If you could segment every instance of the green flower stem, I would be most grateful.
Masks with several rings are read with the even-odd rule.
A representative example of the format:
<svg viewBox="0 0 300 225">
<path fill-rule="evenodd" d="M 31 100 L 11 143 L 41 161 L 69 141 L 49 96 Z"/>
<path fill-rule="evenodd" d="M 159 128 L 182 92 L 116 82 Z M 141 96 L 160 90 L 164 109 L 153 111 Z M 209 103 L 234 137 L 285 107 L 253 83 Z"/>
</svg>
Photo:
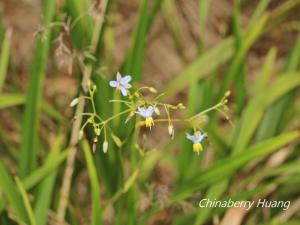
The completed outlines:
<svg viewBox="0 0 300 225">
<path fill-rule="evenodd" d="M 223 101 L 221 102 L 220 102 L 217 104 L 205 110 L 204 110 L 197 114 L 189 118 L 189 121 L 191 121 L 197 118 L 198 117 L 202 116 L 206 114 L 211 111 L 216 110 L 221 107 L 225 105 L 227 102 L 228 101 Z"/>
<path fill-rule="evenodd" d="M 128 113 L 132 111 L 132 109 L 128 109 L 126 110 L 121 112 L 116 114 L 116 115 L 113 116 L 100 123 L 100 125 L 103 124 L 104 125 L 114 119 L 119 117 L 124 114 Z"/>
<path fill-rule="evenodd" d="M 73 126 L 72 130 L 70 143 L 71 149 L 68 155 L 67 162 L 64 175 L 63 176 L 63 181 L 61 189 L 61 194 L 60 198 L 58 202 L 57 214 L 57 218 L 59 222 L 63 223 L 65 218 L 66 212 L 71 183 L 74 167 L 74 163 L 76 156 L 77 148 L 75 147 L 78 141 L 78 136 L 82 119 L 82 114 L 84 110 L 85 101 L 80 101 L 76 109 L 76 114 L 78 117 Z M 100 36 L 103 25 L 105 15 L 107 7 L 109 0 L 101 1 L 101 8 L 104 10 L 96 16 L 95 19 L 95 24 L 94 28 L 91 42 L 91 46 L 92 54 L 96 52 L 96 50 Z M 86 86 L 87 82 L 90 78 L 92 73 L 92 69 L 91 65 L 86 65 L 83 69 L 82 73 L 83 75 L 82 82 L 84 91 L 86 91 Z"/>
</svg>

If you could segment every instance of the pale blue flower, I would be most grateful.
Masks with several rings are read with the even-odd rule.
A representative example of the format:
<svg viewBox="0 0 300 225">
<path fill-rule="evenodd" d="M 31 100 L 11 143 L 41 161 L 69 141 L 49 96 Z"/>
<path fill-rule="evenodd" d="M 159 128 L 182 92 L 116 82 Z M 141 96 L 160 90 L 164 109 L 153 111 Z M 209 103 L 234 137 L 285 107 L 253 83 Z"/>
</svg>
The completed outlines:
<svg viewBox="0 0 300 225">
<path fill-rule="evenodd" d="M 154 108 L 152 106 L 148 106 L 148 108 L 140 107 L 138 107 L 138 111 L 135 113 L 137 114 L 145 119 L 145 123 L 146 127 L 150 127 L 150 128 L 154 125 L 154 121 L 152 117 L 154 113 Z"/>
<path fill-rule="evenodd" d="M 142 117 L 145 118 L 152 117 L 152 116 L 154 112 L 154 108 L 151 106 L 150 105 L 147 109 L 143 107 L 138 107 L 138 111 L 136 113 Z"/>
<path fill-rule="evenodd" d="M 186 137 L 187 139 L 191 140 L 194 144 L 199 143 L 203 142 L 202 141 L 207 135 L 203 133 L 202 135 L 201 132 L 197 132 L 193 135 L 187 134 Z"/>
<path fill-rule="evenodd" d="M 129 75 L 125 75 L 127 76 L 122 77 L 120 73 L 118 72 L 116 76 L 116 80 L 114 81 L 110 81 L 110 83 L 109 83 L 111 87 L 114 87 L 121 91 L 121 92 L 123 96 L 127 96 L 128 94 L 127 89 L 131 88 L 132 86 L 128 83 L 131 81 L 132 77 Z"/>
<path fill-rule="evenodd" d="M 202 141 L 207 135 L 198 131 L 199 132 L 195 132 L 194 135 L 187 134 L 186 137 L 188 139 L 192 141 L 193 143 L 193 151 L 199 154 L 199 152 L 203 150 L 203 148 L 201 144 Z"/>
</svg>

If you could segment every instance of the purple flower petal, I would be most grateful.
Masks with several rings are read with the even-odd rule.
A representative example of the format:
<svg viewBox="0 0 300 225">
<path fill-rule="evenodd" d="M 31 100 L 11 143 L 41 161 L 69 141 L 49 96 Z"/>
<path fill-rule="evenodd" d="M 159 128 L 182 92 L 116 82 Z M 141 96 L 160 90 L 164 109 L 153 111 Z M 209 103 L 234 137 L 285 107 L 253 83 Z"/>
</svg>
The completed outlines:
<svg viewBox="0 0 300 225">
<path fill-rule="evenodd" d="M 118 83 L 117 81 L 110 81 L 109 84 L 111 87 L 117 87 Z"/>
<path fill-rule="evenodd" d="M 187 133 L 186 138 L 190 140 L 194 143 L 195 143 L 195 137 L 189 134 L 188 135 Z"/>
<path fill-rule="evenodd" d="M 151 106 L 150 106 L 146 109 L 146 113 L 147 117 L 151 117 L 154 111 L 154 108 Z"/>
<path fill-rule="evenodd" d="M 197 143 L 200 143 L 206 136 L 206 134 L 202 134 L 199 132 L 196 138 Z"/>
<path fill-rule="evenodd" d="M 127 89 L 131 88 L 132 86 L 130 84 L 126 83 L 122 83 L 123 87 Z"/>
<path fill-rule="evenodd" d="M 136 113 L 140 116 L 144 118 L 147 118 L 147 114 L 145 108 L 141 107 L 138 107 L 138 111 Z"/>
<path fill-rule="evenodd" d="M 120 73 L 118 71 L 116 75 L 117 81 L 121 82 L 122 77 Z"/>
<path fill-rule="evenodd" d="M 127 96 L 127 92 L 126 88 L 125 88 L 121 86 L 120 88 L 119 86 L 119 89 L 121 92 L 123 96 Z"/>
<path fill-rule="evenodd" d="M 121 77 L 121 81 L 123 84 L 126 83 L 130 82 L 132 78 L 130 75 L 128 75 L 126 76 L 122 78 Z"/>
</svg>

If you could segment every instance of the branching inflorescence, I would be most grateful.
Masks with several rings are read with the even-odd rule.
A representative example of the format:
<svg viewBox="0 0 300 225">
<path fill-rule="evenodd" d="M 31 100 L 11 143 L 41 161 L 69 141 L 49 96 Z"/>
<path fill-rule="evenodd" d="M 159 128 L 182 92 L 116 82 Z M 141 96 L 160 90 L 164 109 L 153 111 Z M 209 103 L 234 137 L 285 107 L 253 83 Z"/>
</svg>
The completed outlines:
<svg viewBox="0 0 300 225">
<path fill-rule="evenodd" d="M 95 137 L 93 151 L 95 151 L 95 145 L 98 139 L 97 138 L 103 131 L 104 137 L 103 148 L 103 152 L 106 153 L 108 149 L 107 133 L 110 129 L 110 122 L 124 115 L 128 115 L 124 122 L 125 124 L 136 116 L 139 118 L 136 123 L 136 128 L 143 126 L 145 126 L 150 129 L 157 123 L 168 123 L 168 132 L 171 138 L 174 139 L 174 123 L 179 122 L 187 123 L 194 131 L 193 135 L 186 133 L 186 138 L 193 143 L 193 151 L 199 154 L 203 149 L 201 142 L 207 137 L 207 134 L 201 131 L 200 128 L 207 113 L 211 111 L 216 110 L 226 115 L 225 110 L 227 102 L 227 98 L 231 92 L 227 91 L 219 103 L 188 118 L 173 118 L 169 115 L 171 110 L 178 110 L 185 109 L 185 106 L 181 103 L 175 105 L 162 102 L 159 100 L 164 94 L 160 94 L 149 100 L 143 95 L 142 91 L 149 91 L 150 93 L 157 94 L 157 90 L 155 88 L 146 86 L 138 88 L 133 92 L 129 92 L 132 87 L 130 83 L 132 77 L 129 75 L 123 76 L 118 72 L 115 80 L 110 81 L 109 85 L 117 91 L 120 91 L 122 95 L 127 100 L 117 99 L 110 100 L 111 103 L 123 104 L 127 107 L 124 110 L 117 113 L 108 118 L 104 119 L 99 115 L 97 114 L 94 99 L 94 94 L 96 91 L 97 87 L 89 81 L 87 85 L 89 96 L 81 96 L 72 100 L 70 104 L 71 107 L 75 106 L 80 100 L 85 99 L 90 101 L 92 110 L 91 112 L 85 112 L 81 115 L 86 118 L 79 132 L 79 138 L 81 139 L 84 133 L 84 128 L 90 124 L 93 128 Z M 161 110 L 165 110 L 166 118 L 159 118 Z"/>
</svg>

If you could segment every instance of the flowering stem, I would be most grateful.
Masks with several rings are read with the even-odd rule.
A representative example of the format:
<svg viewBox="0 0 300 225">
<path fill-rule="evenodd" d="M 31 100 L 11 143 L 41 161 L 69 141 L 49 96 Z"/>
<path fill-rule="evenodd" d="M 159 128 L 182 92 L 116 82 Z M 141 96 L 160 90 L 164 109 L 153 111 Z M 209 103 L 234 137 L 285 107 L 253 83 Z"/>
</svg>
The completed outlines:
<svg viewBox="0 0 300 225">
<path fill-rule="evenodd" d="M 92 91 L 91 95 L 90 100 L 91 98 L 92 109 L 95 115 L 96 114 L 97 114 L 95 105 L 93 97 L 94 93 Z"/>
<path fill-rule="evenodd" d="M 118 115 L 117 114 L 121 111 L 121 106 L 120 102 L 116 102 L 113 106 L 113 110 L 114 114 Z M 114 93 L 114 99 L 115 99 L 119 100 L 120 98 L 120 92 L 116 90 Z M 119 123 L 119 118 L 117 119 L 113 122 L 114 126 L 117 126 Z"/>
<path fill-rule="evenodd" d="M 129 109 L 128 109 L 126 110 L 121 112 L 116 114 L 116 115 L 113 116 L 107 119 L 100 124 L 105 124 L 114 119 L 119 117 L 120 116 L 129 112 L 133 110 Z"/>
<path fill-rule="evenodd" d="M 215 110 L 222 106 L 226 104 L 225 102 L 219 102 L 219 103 L 205 110 L 204 110 L 197 114 L 189 118 L 188 120 L 191 121 L 197 118 L 198 117 L 202 116 L 207 113 L 213 110 Z"/>
<path fill-rule="evenodd" d="M 78 142 L 78 138 L 80 127 L 82 120 L 82 114 L 84 111 L 85 100 L 80 101 L 76 109 L 76 113 L 77 119 L 74 123 L 72 129 L 70 144 L 71 148 L 68 154 L 65 172 L 63 178 L 63 183 L 61 189 L 61 195 L 58 203 L 57 214 L 57 220 L 62 224 L 64 222 L 69 195 L 72 177 L 76 155 L 77 150 L 76 145 Z M 95 18 L 95 24 L 92 37 L 91 44 L 92 54 L 95 53 L 98 42 L 103 25 L 104 18 L 108 3 L 109 0 L 101 1 L 101 12 Z M 92 71 L 91 64 L 84 67 L 82 72 L 83 76 L 82 80 L 83 88 L 86 92 L 86 82 L 90 79 Z"/>
<path fill-rule="evenodd" d="M 83 113 L 80 115 L 85 116 L 90 116 L 95 117 L 101 121 L 105 121 L 97 114 L 93 113 Z"/>
</svg>

